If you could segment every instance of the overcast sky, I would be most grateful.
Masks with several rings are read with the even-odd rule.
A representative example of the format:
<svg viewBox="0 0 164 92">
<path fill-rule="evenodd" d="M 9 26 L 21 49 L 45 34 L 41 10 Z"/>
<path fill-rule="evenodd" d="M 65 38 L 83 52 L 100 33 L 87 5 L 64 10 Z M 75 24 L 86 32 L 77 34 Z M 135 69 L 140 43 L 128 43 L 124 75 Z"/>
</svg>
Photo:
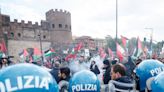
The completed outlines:
<svg viewBox="0 0 164 92">
<path fill-rule="evenodd" d="M 110 35 L 113 37 L 115 37 L 116 24 L 115 20 L 116 20 L 115 14 L 116 16 L 116 0 L 0 0 L 1 13 L 5 14 L 10 15 L 11 21 L 15 20 L 13 19 L 18 19 L 18 21 L 25 20 L 25 21 L 40 22 L 40 20 L 45 20 L 45 12 L 51 9 L 63 9 L 68 11 L 71 13 L 72 25 L 72 31 L 73 35 L 77 36 L 81 36 L 85 35 L 90 36 L 96 38 L 105 38 L 105 36 Z M 128 37 L 126 38 L 137 37 L 139 36 L 142 41 L 144 36 L 148 37 L 146 38 L 150 40 L 150 36 L 152 29 L 153 31 L 153 39 L 157 41 L 159 41 L 164 40 L 164 0 L 118 0 L 118 36 L 122 35 Z M 152 28 L 150 29 L 144 29 L 146 28 Z"/>
</svg>

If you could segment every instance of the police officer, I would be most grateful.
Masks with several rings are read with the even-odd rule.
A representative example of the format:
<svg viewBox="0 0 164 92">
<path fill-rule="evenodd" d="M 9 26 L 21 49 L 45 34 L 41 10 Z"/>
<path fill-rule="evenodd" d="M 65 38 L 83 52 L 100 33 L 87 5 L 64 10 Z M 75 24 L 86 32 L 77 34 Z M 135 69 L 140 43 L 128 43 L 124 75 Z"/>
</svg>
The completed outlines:
<svg viewBox="0 0 164 92">
<path fill-rule="evenodd" d="M 145 92 L 146 85 L 146 81 L 151 77 L 155 76 L 159 74 L 163 71 L 164 71 L 164 64 L 157 60 L 149 59 L 151 60 L 145 60 L 143 61 L 136 67 L 135 72 L 138 79 L 137 83 L 138 85 L 137 89 L 141 91 L 139 92 Z"/>
<path fill-rule="evenodd" d="M 49 72 L 40 67 L 33 64 L 29 64 L 25 63 L 27 64 L 20 64 L 12 65 L 8 67 L 1 70 L 0 73 L 0 92 L 59 92 L 57 83 L 56 82 L 50 74 Z"/>
<path fill-rule="evenodd" d="M 151 89 L 152 91 L 150 92 L 164 92 L 164 85 L 163 87 L 164 83 L 164 79 L 163 75 L 164 77 L 164 72 L 161 73 L 154 78 L 154 80 L 152 80 L 151 85 Z"/>
<path fill-rule="evenodd" d="M 98 79 L 94 73 L 88 70 L 82 70 L 82 71 L 75 73 L 71 79 L 69 83 L 69 92 L 100 92 L 100 83 Z"/>
</svg>

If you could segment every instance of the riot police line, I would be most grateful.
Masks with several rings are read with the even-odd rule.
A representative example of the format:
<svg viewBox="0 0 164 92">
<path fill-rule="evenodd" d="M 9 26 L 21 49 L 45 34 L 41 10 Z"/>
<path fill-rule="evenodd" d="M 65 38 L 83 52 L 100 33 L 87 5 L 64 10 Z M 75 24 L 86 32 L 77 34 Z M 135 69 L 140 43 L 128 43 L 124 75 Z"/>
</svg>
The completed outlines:
<svg viewBox="0 0 164 92">
<path fill-rule="evenodd" d="M 59 92 L 64 85 L 65 87 L 64 92 L 104 92 L 106 91 L 102 90 L 102 86 L 99 79 L 98 78 L 94 73 L 88 70 L 81 70 L 77 72 L 71 77 L 69 81 L 65 81 L 62 83 L 57 84 L 56 80 L 53 77 L 50 73 L 41 67 L 33 64 L 23 63 L 21 64 L 17 64 L 9 66 L 0 70 L 0 92 Z M 113 65 L 111 71 L 112 71 L 111 75 L 112 77 L 108 84 L 104 86 L 110 87 L 109 88 L 108 92 L 133 92 L 137 91 L 142 92 L 150 92 L 148 91 L 155 92 L 163 92 L 164 90 L 163 84 L 164 78 L 164 64 L 157 60 L 149 59 L 151 60 L 144 60 L 137 65 L 134 70 L 134 74 L 132 76 L 132 81 L 129 83 L 124 83 L 116 80 L 118 79 L 112 79 L 115 77 L 125 77 L 120 75 L 122 75 L 121 73 L 123 72 L 118 73 L 114 71 L 115 66 L 118 72 L 121 70 L 127 71 L 124 66 L 121 65 L 123 64 L 118 63 L 115 65 Z M 121 67 L 122 68 L 117 68 L 117 67 Z"/>
</svg>

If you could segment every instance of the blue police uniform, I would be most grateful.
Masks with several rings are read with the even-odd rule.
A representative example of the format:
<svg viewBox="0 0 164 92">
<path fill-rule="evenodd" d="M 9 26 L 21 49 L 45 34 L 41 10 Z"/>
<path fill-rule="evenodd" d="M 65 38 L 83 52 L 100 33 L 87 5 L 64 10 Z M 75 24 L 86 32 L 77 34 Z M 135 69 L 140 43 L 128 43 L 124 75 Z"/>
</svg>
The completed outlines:
<svg viewBox="0 0 164 92">
<path fill-rule="evenodd" d="M 100 82 L 94 73 L 90 71 L 86 70 L 82 70 L 82 71 L 75 73 L 69 82 L 69 92 L 100 92 Z"/>
<path fill-rule="evenodd" d="M 145 90 L 146 86 L 146 82 L 148 78 L 149 80 L 149 78 L 157 75 L 163 71 L 164 71 L 164 64 L 157 60 L 149 59 L 151 60 L 145 60 L 140 63 L 135 70 L 136 72 L 136 74 L 139 78 L 139 85 L 140 91 L 141 91 Z"/>
<path fill-rule="evenodd" d="M 164 83 L 164 72 L 161 73 L 155 77 L 151 84 L 151 88 L 152 92 L 164 92 L 164 85 L 163 87 Z"/>
<path fill-rule="evenodd" d="M 25 64 L 20 64 L 12 65 L 8 67 L 1 70 L 0 73 L 0 92 L 59 92 L 58 86 L 56 82 L 53 78 L 49 72 L 38 66 L 31 64 L 23 63 Z"/>
</svg>

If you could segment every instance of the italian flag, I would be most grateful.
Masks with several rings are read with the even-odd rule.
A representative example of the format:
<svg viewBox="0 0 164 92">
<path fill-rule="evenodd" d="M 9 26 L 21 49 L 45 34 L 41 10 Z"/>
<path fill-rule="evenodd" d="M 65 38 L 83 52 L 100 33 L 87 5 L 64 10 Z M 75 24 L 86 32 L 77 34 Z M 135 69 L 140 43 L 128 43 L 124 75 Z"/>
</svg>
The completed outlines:
<svg viewBox="0 0 164 92">
<path fill-rule="evenodd" d="M 124 53 L 125 55 L 125 51 L 117 42 L 116 44 L 116 49 L 117 47 L 116 53 L 121 62 L 123 61 Z"/>
</svg>

